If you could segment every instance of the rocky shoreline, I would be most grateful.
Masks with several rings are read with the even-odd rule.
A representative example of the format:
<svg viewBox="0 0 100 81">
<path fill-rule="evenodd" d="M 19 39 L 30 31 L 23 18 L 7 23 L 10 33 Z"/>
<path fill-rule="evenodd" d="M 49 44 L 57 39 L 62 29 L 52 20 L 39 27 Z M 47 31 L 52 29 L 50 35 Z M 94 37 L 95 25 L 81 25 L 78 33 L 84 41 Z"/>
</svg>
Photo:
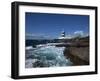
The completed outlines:
<svg viewBox="0 0 100 81">
<path fill-rule="evenodd" d="M 80 39 L 82 40 L 74 41 L 72 44 L 75 46 L 67 46 L 64 51 L 64 56 L 65 54 L 66 58 L 70 58 L 70 59 L 73 63 L 73 65 L 89 65 L 89 38 L 84 38 L 86 39 Z"/>
<path fill-rule="evenodd" d="M 70 58 L 70 59 L 73 63 L 73 65 L 89 65 L 89 47 L 67 47 L 64 51 L 64 56 L 65 54 L 66 58 Z"/>
<path fill-rule="evenodd" d="M 64 47 L 62 46 L 66 47 L 64 51 L 64 55 L 65 57 L 70 59 L 71 62 L 73 62 L 73 65 L 89 65 L 89 37 L 87 37 L 83 38 L 74 39 L 66 40 L 59 40 L 64 42 L 64 46 L 63 44 L 61 45 L 57 45 L 57 47 Z M 70 44 L 69 45 L 67 44 L 69 41 Z"/>
</svg>

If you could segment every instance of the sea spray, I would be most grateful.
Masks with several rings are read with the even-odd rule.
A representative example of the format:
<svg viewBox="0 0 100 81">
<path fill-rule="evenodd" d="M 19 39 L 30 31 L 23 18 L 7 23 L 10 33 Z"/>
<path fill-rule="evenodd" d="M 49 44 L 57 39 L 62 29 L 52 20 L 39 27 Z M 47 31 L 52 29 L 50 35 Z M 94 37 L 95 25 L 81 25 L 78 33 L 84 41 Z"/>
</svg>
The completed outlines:
<svg viewBox="0 0 100 81">
<path fill-rule="evenodd" d="M 34 49 L 30 49 L 26 50 L 26 54 L 25 67 L 28 68 L 43 67 L 59 67 L 72 65 L 72 62 L 68 59 L 66 59 L 63 53 L 63 52 L 65 48 L 66 47 L 62 47 L 50 46 L 42 46 L 44 47 L 40 46 L 42 47 L 38 47 Z"/>
</svg>

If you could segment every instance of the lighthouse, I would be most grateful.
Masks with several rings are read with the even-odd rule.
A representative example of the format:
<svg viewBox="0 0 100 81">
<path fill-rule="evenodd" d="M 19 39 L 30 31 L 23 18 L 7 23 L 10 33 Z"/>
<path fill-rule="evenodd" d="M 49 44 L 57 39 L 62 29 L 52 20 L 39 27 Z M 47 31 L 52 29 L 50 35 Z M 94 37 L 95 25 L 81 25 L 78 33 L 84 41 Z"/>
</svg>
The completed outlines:
<svg viewBox="0 0 100 81">
<path fill-rule="evenodd" d="M 66 35 L 65 31 L 63 30 L 60 35 L 61 36 L 57 38 L 60 39 L 71 39 L 73 37 L 70 35 Z"/>
<path fill-rule="evenodd" d="M 65 39 L 66 38 L 64 29 L 61 33 L 60 37 L 57 39 Z"/>
<path fill-rule="evenodd" d="M 64 29 L 61 33 L 61 37 L 65 37 L 65 32 Z"/>
</svg>

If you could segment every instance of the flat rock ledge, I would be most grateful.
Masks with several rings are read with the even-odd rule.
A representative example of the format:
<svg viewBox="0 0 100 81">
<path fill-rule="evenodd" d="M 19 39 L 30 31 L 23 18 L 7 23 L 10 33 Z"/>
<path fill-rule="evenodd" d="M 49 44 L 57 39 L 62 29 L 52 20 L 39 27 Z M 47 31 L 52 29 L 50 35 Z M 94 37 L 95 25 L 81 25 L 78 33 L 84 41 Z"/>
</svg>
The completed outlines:
<svg viewBox="0 0 100 81">
<path fill-rule="evenodd" d="M 73 65 L 89 65 L 89 48 L 90 47 L 86 46 L 82 47 L 84 46 L 80 47 L 82 46 L 77 47 L 73 46 L 75 47 L 66 47 L 64 51 L 64 56 L 65 54 L 66 58 L 69 58 L 72 63 L 73 61 Z"/>
</svg>

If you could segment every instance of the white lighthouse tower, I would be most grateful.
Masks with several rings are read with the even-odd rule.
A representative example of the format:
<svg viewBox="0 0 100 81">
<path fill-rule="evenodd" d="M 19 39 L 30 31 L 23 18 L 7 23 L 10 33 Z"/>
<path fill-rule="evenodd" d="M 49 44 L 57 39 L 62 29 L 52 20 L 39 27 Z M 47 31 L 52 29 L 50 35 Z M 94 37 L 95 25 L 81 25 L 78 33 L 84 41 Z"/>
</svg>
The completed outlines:
<svg viewBox="0 0 100 81">
<path fill-rule="evenodd" d="M 57 39 L 65 39 L 65 33 L 64 29 L 61 33 L 60 37 Z"/>
<path fill-rule="evenodd" d="M 65 31 L 63 30 L 61 33 L 60 37 L 57 39 L 71 39 L 73 37 L 70 35 L 66 35 Z"/>
<path fill-rule="evenodd" d="M 61 33 L 61 37 L 65 37 L 65 32 L 64 29 Z"/>
</svg>

